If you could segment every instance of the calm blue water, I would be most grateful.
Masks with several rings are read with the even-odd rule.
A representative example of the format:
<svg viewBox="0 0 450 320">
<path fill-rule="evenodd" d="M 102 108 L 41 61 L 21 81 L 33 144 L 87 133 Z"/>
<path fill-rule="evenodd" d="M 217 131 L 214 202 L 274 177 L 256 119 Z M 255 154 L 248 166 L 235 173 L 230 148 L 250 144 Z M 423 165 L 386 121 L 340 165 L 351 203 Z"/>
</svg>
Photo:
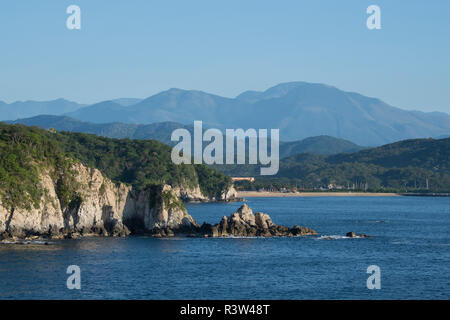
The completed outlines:
<svg viewBox="0 0 450 320">
<path fill-rule="evenodd" d="M 275 223 L 292 226 L 298 224 L 316 229 L 321 236 L 304 238 L 238 239 L 156 239 L 141 237 L 122 239 L 103 238 L 55 241 L 51 246 L 33 245 L 0 245 L 0 299 L 388 299 L 450 299 L 450 198 L 404 197 L 327 198 L 249 198 L 248 205 L 256 211 L 262 211 L 270 214 Z M 218 222 L 222 216 L 231 214 L 241 203 L 227 204 L 190 204 L 187 209 L 198 222 Z M 81 267 L 82 289 L 78 291 L 66 289 L 66 267 L 75 264 Z M 381 269 L 381 290 L 367 290 L 366 285 L 367 275 L 366 270 L 369 265 L 378 265 Z M 355 239 L 341 238 L 326 240 L 322 236 L 341 236 L 349 231 L 374 235 L 374 239 Z"/>
</svg>

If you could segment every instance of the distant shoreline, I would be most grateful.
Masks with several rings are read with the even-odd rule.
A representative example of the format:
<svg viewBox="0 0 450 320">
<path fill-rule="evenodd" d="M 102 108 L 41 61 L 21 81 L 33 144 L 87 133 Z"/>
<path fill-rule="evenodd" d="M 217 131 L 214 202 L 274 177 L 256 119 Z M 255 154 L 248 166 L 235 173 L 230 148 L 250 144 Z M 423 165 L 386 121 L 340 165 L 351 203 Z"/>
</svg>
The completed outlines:
<svg viewBox="0 0 450 320">
<path fill-rule="evenodd" d="M 237 193 L 239 198 L 256 197 L 350 197 L 388 197 L 401 196 L 400 194 L 394 193 L 385 193 L 363 192 L 299 192 L 293 193 L 271 192 L 244 191 L 241 191 Z"/>
</svg>

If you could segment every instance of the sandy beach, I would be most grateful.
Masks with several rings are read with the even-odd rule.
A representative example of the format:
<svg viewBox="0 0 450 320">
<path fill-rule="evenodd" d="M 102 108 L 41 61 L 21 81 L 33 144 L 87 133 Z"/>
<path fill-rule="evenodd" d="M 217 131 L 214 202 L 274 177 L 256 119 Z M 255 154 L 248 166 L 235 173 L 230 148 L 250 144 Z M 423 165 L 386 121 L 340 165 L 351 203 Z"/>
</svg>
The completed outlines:
<svg viewBox="0 0 450 320">
<path fill-rule="evenodd" d="M 399 194 L 393 193 L 380 193 L 358 192 L 301 192 L 293 193 L 271 192 L 244 191 L 238 193 L 238 197 L 246 198 L 253 197 L 346 197 L 350 196 L 355 197 L 365 197 L 369 196 L 374 197 L 400 196 Z"/>
</svg>

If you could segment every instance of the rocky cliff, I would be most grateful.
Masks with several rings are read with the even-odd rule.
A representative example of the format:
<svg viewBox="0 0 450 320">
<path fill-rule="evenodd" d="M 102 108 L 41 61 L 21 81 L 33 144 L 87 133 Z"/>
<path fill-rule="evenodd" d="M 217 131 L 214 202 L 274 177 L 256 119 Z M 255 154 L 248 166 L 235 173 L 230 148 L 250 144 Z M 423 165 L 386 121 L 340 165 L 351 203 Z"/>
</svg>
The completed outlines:
<svg viewBox="0 0 450 320">
<path fill-rule="evenodd" d="M 168 185 L 136 192 L 130 186 L 120 183 L 115 183 L 105 177 L 99 170 L 87 167 L 79 163 L 75 163 L 72 168 L 73 181 L 71 181 L 72 195 L 70 201 L 64 201 L 59 183 L 64 177 L 58 176 L 49 169 L 42 169 L 40 173 L 40 180 L 42 195 L 38 205 L 30 208 L 9 208 L 0 202 L 0 238 L 24 238 L 36 236 L 47 236 L 51 238 L 87 236 L 92 235 L 115 236 L 125 236 L 130 234 L 130 230 L 138 232 L 151 232 L 166 228 L 174 230 L 180 230 L 197 226 L 194 220 L 187 212 L 174 190 Z"/>
</svg>

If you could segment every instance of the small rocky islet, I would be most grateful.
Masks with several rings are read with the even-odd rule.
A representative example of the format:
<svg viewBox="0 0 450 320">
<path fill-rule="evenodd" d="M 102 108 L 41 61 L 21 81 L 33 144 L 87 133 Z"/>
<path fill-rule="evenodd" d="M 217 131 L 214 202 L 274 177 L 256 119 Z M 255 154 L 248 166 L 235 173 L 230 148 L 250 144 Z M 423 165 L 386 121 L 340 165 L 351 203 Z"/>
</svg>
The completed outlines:
<svg viewBox="0 0 450 320">
<path fill-rule="evenodd" d="M 175 236 L 177 234 L 182 234 L 191 237 L 276 237 L 317 235 L 316 231 L 307 227 L 295 226 L 291 228 L 274 224 L 269 215 L 261 212 L 253 213 L 252 209 L 244 203 L 237 211 L 228 217 L 224 216 L 219 223 L 213 225 L 204 222 L 201 226 L 194 224 L 188 227 L 182 227 L 176 230 L 169 228 L 157 228 L 153 229 L 151 235 L 157 237 Z"/>
</svg>

